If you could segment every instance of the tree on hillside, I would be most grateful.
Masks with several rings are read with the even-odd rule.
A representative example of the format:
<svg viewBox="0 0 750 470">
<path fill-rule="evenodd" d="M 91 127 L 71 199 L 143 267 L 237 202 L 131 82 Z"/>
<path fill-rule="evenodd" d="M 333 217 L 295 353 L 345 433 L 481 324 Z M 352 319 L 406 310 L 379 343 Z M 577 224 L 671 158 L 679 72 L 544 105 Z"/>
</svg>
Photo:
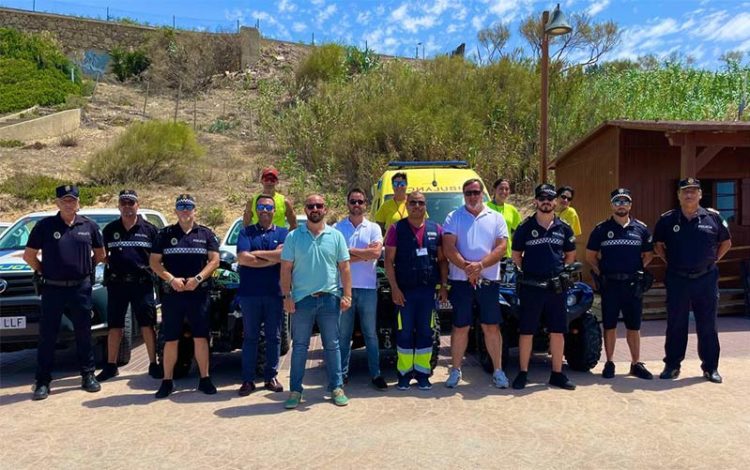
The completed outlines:
<svg viewBox="0 0 750 470">
<path fill-rule="evenodd" d="M 620 42 L 621 32 L 615 21 L 596 22 L 588 15 L 584 13 L 574 13 L 568 18 L 573 30 L 570 34 L 549 37 L 550 45 L 550 61 L 559 62 L 572 66 L 589 66 L 597 63 L 602 56 L 613 49 Z M 520 32 L 531 48 L 535 58 L 540 58 L 543 30 L 540 13 L 533 13 L 521 22 Z"/>
<path fill-rule="evenodd" d="M 477 39 L 479 43 L 478 58 L 480 63 L 494 63 L 498 60 L 507 55 L 504 49 L 511 35 L 509 26 L 499 22 L 489 27 L 482 29 L 477 34 Z"/>
</svg>

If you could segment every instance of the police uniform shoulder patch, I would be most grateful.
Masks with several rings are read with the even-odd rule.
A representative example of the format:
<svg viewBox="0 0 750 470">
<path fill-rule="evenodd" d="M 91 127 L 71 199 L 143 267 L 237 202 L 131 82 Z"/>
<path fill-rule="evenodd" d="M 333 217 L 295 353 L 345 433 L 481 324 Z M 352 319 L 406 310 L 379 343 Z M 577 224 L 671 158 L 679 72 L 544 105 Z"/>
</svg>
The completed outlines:
<svg viewBox="0 0 750 470">
<path fill-rule="evenodd" d="M 675 213 L 675 209 L 671 209 L 661 214 L 660 217 L 664 217 L 669 216 Z"/>
</svg>

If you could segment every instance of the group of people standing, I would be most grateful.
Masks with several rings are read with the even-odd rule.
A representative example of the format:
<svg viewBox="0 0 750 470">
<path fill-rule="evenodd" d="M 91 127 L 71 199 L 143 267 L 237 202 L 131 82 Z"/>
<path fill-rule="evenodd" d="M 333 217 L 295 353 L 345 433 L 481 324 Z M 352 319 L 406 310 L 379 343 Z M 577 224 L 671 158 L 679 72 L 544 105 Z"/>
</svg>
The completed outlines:
<svg viewBox="0 0 750 470">
<path fill-rule="evenodd" d="M 502 369 L 502 315 L 498 300 L 502 260 L 511 260 L 518 270 L 520 315 L 519 372 L 511 384 L 518 390 L 526 387 L 533 338 L 542 320 L 550 336 L 551 370 L 549 385 L 571 390 L 576 386 L 562 371 L 564 335 L 567 331 L 566 296 L 559 279 L 566 265 L 575 261 L 575 241 L 581 225 L 572 206 L 573 188 L 540 184 L 535 190 L 535 213 L 524 220 L 507 199 L 511 184 L 503 178 L 494 182 L 492 201 L 484 202 L 485 187 L 479 178 L 463 183 L 464 204 L 450 213 L 442 225 L 429 219 L 426 196 L 418 191 L 407 193 L 407 174 L 397 172 L 391 180 L 395 197 L 381 206 L 372 223 L 365 216 L 368 203 L 365 191 L 355 187 L 347 193 L 348 215 L 333 226 L 326 225 L 327 204 L 322 194 L 310 194 L 303 203 L 307 222 L 298 226 L 290 202 L 275 191 L 279 171 L 269 167 L 261 174 L 265 192 L 250 199 L 237 244 L 244 335 L 240 395 L 247 396 L 256 389 L 255 369 L 261 327 L 266 340 L 265 389 L 278 393 L 285 389 L 277 379 L 280 351 L 280 331 L 284 313 L 289 313 L 292 336 L 290 393 L 284 407 L 296 408 L 303 399 L 303 380 L 314 324 L 320 331 L 331 399 L 339 407 L 349 404 L 343 386 L 348 382 L 353 326 L 358 319 L 364 337 L 370 380 L 378 391 L 389 387 L 379 367 L 376 263 L 383 251 L 385 272 L 397 313 L 397 389 L 406 391 L 414 380 L 420 390 L 430 390 L 435 299 L 452 304 L 451 365 L 445 385 L 452 389 L 462 382 L 462 363 L 476 304 L 489 356 L 493 364 L 492 385 L 503 389 L 512 386 Z M 40 222 L 33 230 L 23 259 L 44 278 L 38 368 L 34 400 L 48 397 L 54 341 L 64 307 L 73 311 L 84 390 L 99 391 L 99 382 L 117 375 L 116 356 L 125 311 L 129 304 L 143 331 L 151 364 L 148 374 L 163 380 L 155 397 L 166 398 L 174 389 L 172 378 L 183 321 L 190 322 L 200 374 L 198 389 L 210 395 L 217 392 L 209 376 L 208 279 L 219 264 L 218 239 L 211 230 L 196 223 L 196 199 L 184 193 L 174 203 L 178 222 L 159 231 L 139 216 L 137 192 L 124 189 L 118 198 L 121 217 L 104 228 L 104 239 L 93 222 L 78 215 L 78 190 L 68 185 L 57 189 L 58 214 Z M 633 199 L 629 190 L 620 187 L 610 194 L 612 217 L 596 226 L 588 239 L 586 254 L 601 292 L 606 358 L 603 377 L 614 377 L 613 355 L 618 317 L 623 313 L 632 360 L 630 374 L 645 379 L 653 378 L 639 358 L 639 333 L 642 308 L 642 279 L 654 252 L 667 262 L 667 327 L 663 379 L 677 378 L 685 354 L 689 308 L 695 313 L 703 372 L 708 381 L 722 382 L 718 370 L 719 345 L 716 328 L 717 262 L 731 247 L 728 229 L 716 211 L 700 207 L 700 183 L 691 177 L 678 183 L 680 207 L 661 215 L 652 238 L 647 226 L 630 215 Z M 109 364 L 94 378 L 90 339 L 90 274 L 95 263 L 107 261 L 110 323 Z M 155 363 L 154 324 L 153 286 L 144 274 L 150 271 L 161 279 L 162 323 L 165 339 L 163 366 Z M 558 200 L 564 207 L 559 217 L 555 211 Z"/>
</svg>

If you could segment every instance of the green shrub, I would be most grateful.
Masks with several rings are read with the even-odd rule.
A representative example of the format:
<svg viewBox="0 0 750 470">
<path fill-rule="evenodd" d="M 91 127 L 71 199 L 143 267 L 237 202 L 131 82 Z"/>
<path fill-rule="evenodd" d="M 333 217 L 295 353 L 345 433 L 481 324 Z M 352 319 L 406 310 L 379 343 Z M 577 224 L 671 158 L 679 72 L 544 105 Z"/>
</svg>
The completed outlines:
<svg viewBox="0 0 750 470">
<path fill-rule="evenodd" d="M 210 133 L 223 133 L 237 126 L 237 121 L 226 120 L 218 118 L 209 126 L 208 131 Z"/>
<path fill-rule="evenodd" d="M 73 63 L 64 55 L 56 42 L 47 34 L 28 34 L 6 28 L 0 28 L 0 113 L 14 111 L 36 105 L 49 106 L 64 103 L 68 95 L 78 95 L 82 93 L 81 73 Z M 71 81 L 71 71 L 75 80 Z"/>
<path fill-rule="evenodd" d="M 319 81 L 329 82 L 342 80 L 347 76 L 346 55 L 346 51 L 343 46 L 336 44 L 325 44 L 318 47 L 314 48 L 307 58 L 299 65 L 296 71 L 295 76 L 298 88 L 302 88 L 305 86 L 314 85 Z"/>
<path fill-rule="evenodd" d="M 0 140 L 0 148 L 8 148 L 21 147 L 25 144 L 24 143 L 18 140 Z"/>
<path fill-rule="evenodd" d="M 0 192 L 6 193 L 27 201 L 46 202 L 55 199 L 55 189 L 64 184 L 70 184 L 70 181 L 58 179 L 50 176 L 19 172 L 0 183 Z M 80 201 L 81 205 L 90 205 L 100 196 L 111 192 L 113 188 L 106 186 L 102 186 L 85 183 L 76 183 L 80 191 Z"/>
<path fill-rule="evenodd" d="M 224 223 L 226 219 L 224 212 L 222 208 L 217 206 L 210 206 L 201 210 L 199 217 L 201 223 L 214 229 Z"/>
<path fill-rule="evenodd" d="M 145 52 L 139 49 L 128 51 L 117 47 L 110 50 L 111 64 L 112 70 L 119 81 L 123 82 L 128 79 L 134 77 L 138 78 L 150 65 L 150 61 Z"/>
<path fill-rule="evenodd" d="M 193 130 L 183 122 L 176 123 L 160 121 L 136 122 L 130 126 L 115 141 L 111 146 L 99 152 L 92 157 L 84 168 L 84 173 L 95 182 L 103 184 L 147 183 L 182 184 L 188 180 L 194 165 L 202 157 L 204 150 L 197 142 Z"/>
</svg>

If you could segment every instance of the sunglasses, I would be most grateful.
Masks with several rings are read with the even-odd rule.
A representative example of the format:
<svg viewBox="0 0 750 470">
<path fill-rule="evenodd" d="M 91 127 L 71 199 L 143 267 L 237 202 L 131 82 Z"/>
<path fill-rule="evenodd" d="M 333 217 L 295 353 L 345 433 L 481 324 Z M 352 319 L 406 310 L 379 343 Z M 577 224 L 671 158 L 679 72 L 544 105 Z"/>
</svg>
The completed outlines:
<svg viewBox="0 0 750 470">
<path fill-rule="evenodd" d="M 536 200 L 542 202 L 550 202 L 554 200 L 555 198 L 555 196 L 554 196 L 548 195 L 550 196 L 540 196 L 536 197 Z"/>
<path fill-rule="evenodd" d="M 130 199 L 121 199 L 120 198 L 119 203 L 121 206 L 133 206 L 137 203 L 134 200 Z"/>
<path fill-rule="evenodd" d="M 612 205 L 617 206 L 622 206 L 631 205 L 631 201 L 626 199 L 617 199 L 613 201 L 612 200 Z"/>
<path fill-rule="evenodd" d="M 316 203 L 312 204 L 306 204 L 305 206 L 307 210 L 312 210 L 316 209 L 320 210 L 324 208 L 326 206 L 322 203 Z"/>
<path fill-rule="evenodd" d="M 266 204 L 257 204 L 256 207 L 257 211 L 262 212 L 271 212 L 275 209 L 274 205 Z"/>
<path fill-rule="evenodd" d="M 463 193 L 466 196 L 478 196 L 482 194 L 482 191 L 480 190 L 468 190 Z"/>
<path fill-rule="evenodd" d="M 562 195 L 560 195 L 559 198 L 567 201 L 571 201 L 573 200 L 572 196 Z"/>
<path fill-rule="evenodd" d="M 407 182 L 405 181 L 395 181 L 391 183 L 394 188 L 403 188 L 407 186 Z"/>
<path fill-rule="evenodd" d="M 278 178 L 273 176 L 266 176 L 268 177 L 264 177 L 263 176 L 262 181 L 274 182 L 277 182 L 278 180 Z"/>
<path fill-rule="evenodd" d="M 176 204 L 175 208 L 179 211 L 189 211 L 195 209 L 195 205 L 191 204 L 181 203 L 180 204 Z"/>
<path fill-rule="evenodd" d="M 421 207 L 426 205 L 426 203 L 425 201 L 417 200 L 413 200 L 408 202 L 408 204 L 411 206 L 417 206 Z"/>
<path fill-rule="evenodd" d="M 361 199 L 351 199 L 348 201 L 350 205 L 364 205 L 365 203 L 365 201 Z"/>
</svg>

